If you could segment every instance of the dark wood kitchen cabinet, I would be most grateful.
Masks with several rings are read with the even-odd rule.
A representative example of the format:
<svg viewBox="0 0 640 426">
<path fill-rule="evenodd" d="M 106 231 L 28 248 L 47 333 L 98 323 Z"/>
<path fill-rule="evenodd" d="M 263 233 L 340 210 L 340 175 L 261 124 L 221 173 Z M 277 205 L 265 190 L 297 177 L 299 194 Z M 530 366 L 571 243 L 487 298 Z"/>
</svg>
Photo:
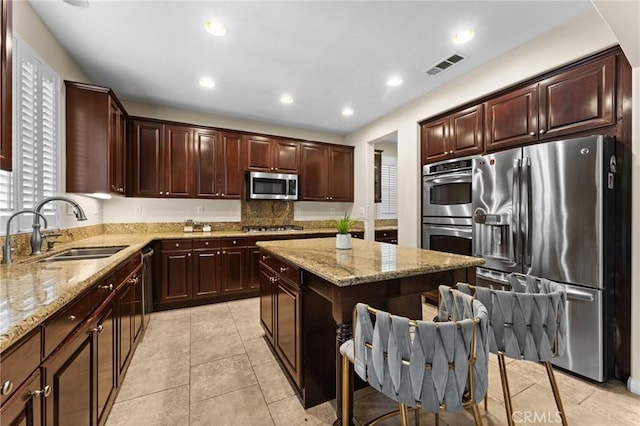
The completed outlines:
<svg viewBox="0 0 640 426">
<path fill-rule="evenodd" d="M 242 293 L 247 289 L 244 277 L 245 269 L 244 265 L 245 261 L 245 243 L 244 239 L 236 239 L 224 238 L 221 242 L 220 253 L 218 258 L 219 272 L 219 280 L 222 294 Z"/>
<path fill-rule="evenodd" d="M 97 327 L 95 327 L 96 349 L 96 380 L 97 416 L 97 424 L 101 425 L 105 423 L 111 405 L 115 399 L 118 380 L 118 373 L 115 367 L 116 363 L 116 319 L 114 306 L 116 304 L 108 300 L 102 309 L 99 310 Z"/>
<path fill-rule="evenodd" d="M 191 299 L 192 265 L 191 261 L 192 253 L 192 244 L 191 240 L 166 240 L 162 242 L 162 248 L 160 252 L 161 266 L 161 285 L 158 291 L 154 292 L 159 303 L 173 302 Z"/>
<path fill-rule="evenodd" d="M 353 148 L 315 143 L 303 143 L 301 158 L 301 193 L 300 200 L 307 201 L 328 201 L 353 202 L 353 181 L 354 165 Z"/>
<path fill-rule="evenodd" d="M 192 264 L 193 266 L 192 298 L 205 298 L 220 294 L 218 272 L 219 268 L 218 264 L 219 240 L 208 239 L 204 240 L 193 240 Z"/>
<path fill-rule="evenodd" d="M 112 193 L 126 195 L 126 111 L 112 91 L 108 88 L 77 82 L 65 81 L 66 95 L 66 191 L 76 193 Z"/>
<path fill-rule="evenodd" d="M 456 157 L 481 153 L 484 147 L 483 141 L 484 135 L 484 116 L 483 105 L 479 104 L 438 119 L 421 124 L 422 164 Z"/>
<path fill-rule="evenodd" d="M 375 241 L 393 244 L 397 244 L 398 233 L 397 229 L 393 230 L 376 230 L 375 233 Z"/>
<path fill-rule="evenodd" d="M 193 196 L 192 183 L 191 155 L 192 149 L 192 128 L 185 126 L 166 124 L 152 120 L 146 120 L 137 118 L 131 121 L 132 169 L 132 195 L 138 197 L 157 197 L 188 198 Z"/>
<path fill-rule="evenodd" d="M 45 397 L 45 392 L 47 392 L 47 398 L 50 394 L 50 390 L 46 390 L 42 386 L 41 372 L 38 369 L 21 385 L 12 393 L 12 397 L 8 399 L 0 408 L 0 424 L 14 426 L 38 426 L 43 424 L 42 419 L 42 402 Z"/>
<path fill-rule="evenodd" d="M 284 139 L 253 135 L 246 135 L 245 138 L 247 150 L 247 158 L 246 169 L 252 171 L 257 171 L 287 173 L 298 173 L 300 164 L 300 146 L 299 142 Z"/>
<path fill-rule="evenodd" d="M 195 196 L 199 198 L 242 199 L 244 179 L 244 159 L 245 155 L 244 150 L 245 143 L 240 134 L 196 128 L 194 132 L 194 136 L 195 190 Z"/>
<path fill-rule="evenodd" d="M 252 245 L 245 248 L 245 278 L 247 290 L 251 292 L 257 292 L 260 288 L 259 264 L 260 256 L 260 250 L 256 245 Z"/>
<path fill-rule="evenodd" d="M 593 62 L 581 65 L 545 79 L 539 82 L 507 93 L 486 102 L 486 146 L 488 152 L 502 149 L 612 125 L 615 121 L 615 90 L 616 56 L 608 56 Z"/>
<path fill-rule="evenodd" d="M 12 78 L 13 74 L 12 69 L 12 0 L 1 0 L 0 3 L 0 67 L 0 170 L 12 171 L 12 166 Z"/>
</svg>

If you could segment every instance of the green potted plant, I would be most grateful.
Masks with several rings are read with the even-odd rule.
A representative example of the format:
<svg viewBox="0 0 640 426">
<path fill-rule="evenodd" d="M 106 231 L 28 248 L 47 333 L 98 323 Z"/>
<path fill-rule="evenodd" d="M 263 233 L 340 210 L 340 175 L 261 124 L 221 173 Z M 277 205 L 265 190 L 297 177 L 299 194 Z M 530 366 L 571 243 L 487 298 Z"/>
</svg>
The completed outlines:
<svg viewBox="0 0 640 426">
<path fill-rule="evenodd" d="M 349 232 L 355 221 L 350 218 L 346 212 L 344 217 L 335 220 L 334 224 L 338 232 L 336 235 L 336 249 L 351 249 L 351 235 Z"/>
</svg>

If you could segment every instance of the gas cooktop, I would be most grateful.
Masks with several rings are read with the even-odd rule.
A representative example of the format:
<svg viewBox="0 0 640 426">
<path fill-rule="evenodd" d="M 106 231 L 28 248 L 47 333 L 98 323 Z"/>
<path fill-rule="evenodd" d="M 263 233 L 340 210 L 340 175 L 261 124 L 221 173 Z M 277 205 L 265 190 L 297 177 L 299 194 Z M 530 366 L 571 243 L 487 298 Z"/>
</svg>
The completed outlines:
<svg viewBox="0 0 640 426">
<path fill-rule="evenodd" d="M 289 225 L 271 225 L 267 226 L 243 226 L 242 229 L 245 232 L 268 232 L 289 231 L 299 231 L 303 230 L 303 226 Z"/>
</svg>

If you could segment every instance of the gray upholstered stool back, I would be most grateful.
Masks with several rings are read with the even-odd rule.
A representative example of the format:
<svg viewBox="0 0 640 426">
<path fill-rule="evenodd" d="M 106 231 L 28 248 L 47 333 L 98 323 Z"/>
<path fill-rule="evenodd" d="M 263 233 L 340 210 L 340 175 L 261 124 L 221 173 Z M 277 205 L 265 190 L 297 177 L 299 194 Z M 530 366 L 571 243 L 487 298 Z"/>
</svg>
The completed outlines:
<svg viewBox="0 0 640 426">
<path fill-rule="evenodd" d="M 394 400 L 412 407 L 420 407 L 436 413 L 443 407 L 448 411 L 460 411 L 463 407 L 463 395 L 471 382 L 474 386 L 474 401 L 484 398 L 488 383 L 487 371 L 488 365 L 488 313 L 479 301 L 457 290 L 442 286 L 440 290 L 442 302 L 448 304 L 447 315 L 442 322 L 414 321 L 382 311 L 372 309 L 364 304 L 357 304 L 354 321 L 354 368 L 356 373 L 373 387 Z M 340 350 L 345 354 L 351 350 L 345 346 Z M 372 312 L 375 318 L 372 322 Z"/>
<path fill-rule="evenodd" d="M 490 350 L 494 353 L 502 353 L 511 358 L 535 361 L 549 361 L 555 356 L 564 354 L 566 343 L 566 319 L 565 315 L 566 293 L 563 286 L 549 280 L 526 276 L 526 286 L 522 285 L 515 275 L 511 274 L 507 277 L 512 287 L 512 291 L 497 290 L 481 287 L 475 287 L 475 296 L 487 308 L 490 319 Z M 470 285 L 459 282 L 458 289 L 465 293 L 471 294 Z"/>
</svg>

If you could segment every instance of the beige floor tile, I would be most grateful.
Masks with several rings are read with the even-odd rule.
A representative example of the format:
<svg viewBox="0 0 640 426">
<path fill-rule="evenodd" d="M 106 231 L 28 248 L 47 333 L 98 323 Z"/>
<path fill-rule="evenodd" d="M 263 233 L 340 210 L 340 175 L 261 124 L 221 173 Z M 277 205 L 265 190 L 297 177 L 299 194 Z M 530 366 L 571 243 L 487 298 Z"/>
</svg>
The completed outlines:
<svg viewBox="0 0 640 426">
<path fill-rule="evenodd" d="M 234 321 L 229 314 L 229 317 L 204 321 L 192 322 L 191 325 L 191 341 L 205 340 L 214 339 L 218 336 L 230 334 L 237 334 L 238 332 Z"/>
<path fill-rule="evenodd" d="M 258 319 L 253 319 L 242 322 L 235 320 L 236 326 L 239 334 L 242 340 L 246 341 L 258 338 L 264 336 L 264 331 L 261 326 Z"/>
<path fill-rule="evenodd" d="M 268 404 L 288 397 L 295 394 L 285 375 L 276 361 L 254 366 L 255 374 L 265 399 Z"/>
<path fill-rule="evenodd" d="M 398 409 L 398 404 L 394 401 L 382 394 L 383 393 L 375 392 L 354 401 L 354 406 L 353 410 L 355 419 L 362 424 L 366 423 L 388 412 L 393 411 Z M 396 419 L 390 419 L 384 422 L 378 423 L 380 425 L 389 425 L 398 424 Z"/>
<path fill-rule="evenodd" d="M 197 402 L 191 404 L 190 409 L 190 426 L 269 426 L 273 424 L 269 411 L 258 386 L 251 386 L 246 388 L 227 393 L 216 397 Z M 289 423 L 290 426 L 295 423 Z"/>
<path fill-rule="evenodd" d="M 509 387 L 512 398 L 519 393 L 536 383 L 528 376 L 524 376 L 514 369 L 508 363 L 507 368 L 507 375 Z M 498 363 L 490 362 L 489 365 L 489 396 L 493 399 L 500 403 L 503 403 L 504 399 L 501 380 Z M 546 373 L 543 372 L 546 378 Z"/>
<path fill-rule="evenodd" d="M 117 398 L 118 402 L 131 399 L 161 391 L 182 386 L 189 384 L 190 374 L 189 356 L 179 356 L 132 364 L 129 368 Z"/>
<path fill-rule="evenodd" d="M 157 324 L 154 326 L 150 326 L 146 331 L 141 344 L 146 344 L 158 340 L 169 340 L 179 338 L 190 335 L 190 327 L 188 322 L 176 322 L 176 323 L 168 321 L 168 322 L 161 324 Z"/>
<path fill-rule="evenodd" d="M 192 308 L 191 314 L 191 322 L 209 322 L 227 318 L 232 319 L 231 312 L 229 308 L 227 303 L 215 303 L 217 304 L 204 305 Z"/>
<path fill-rule="evenodd" d="M 182 356 L 189 357 L 190 343 L 189 332 L 163 335 L 159 333 L 149 336 L 145 335 L 144 339 L 137 348 L 132 360 L 132 364 L 140 362 L 147 362 L 151 360 L 155 360 L 167 358 L 174 358 Z"/>
<path fill-rule="evenodd" d="M 244 354 L 239 356 L 230 357 L 211 362 L 201 364 L 191 367 L 191 392 L 190 397 L 192 403 L 244 388 L 258 383 L 247 356 Z"/>
<path fill-rule="evenodd" d="M 493 426 L 506 426 L 508 423 L 504 406 L 490 397 L 488 403 L 487 411 L 484 408 L 484 403 L 480 401 L 479 408 L 480 416 L 484 425 Z M 461 412 L 440 412 L 440 421 L 448 425 L 463 426 L 467 425 L 471 426 L 476 424 L 471 409 L 468 408 Z M 435 419 L 434 415 L 431 413 L 427 413 L 427 418 Z M 426 417 L 423 413 L 421 417 L 421 424 L 426 424 L 422 420 Z"/>
<path fill-rule="evenodd" d="M 234 314 L 239 313 L 251 311 L 249 312 L 259 312 L 259 297 L 250 298 L 233 301 L 227 302 L 229 308 Z"/>
<path fill-rule="evenodd" d="M 262 336 L 258 338 L 252 339 L 243 342 L 246 352 L 253 366 L 271 362 L 275 359 L 273 354 Z"/>
<path fill-rule="evenodd" d="M 311 425 L 315 426 L 324 425 L 332 425 L 336 418 L 335 407 L 328 402 L 311 408 L 305 411 L 296 395 L 295 395 L 267 405 L 276 426 L 305 425 Z"/>
<path fill-rule="evenodd" d="M 640 425 L 640 396 L 631 393 L 619 388 L 620 392 L 609 390 L 597 390 L 580 405 L 599 414 L 621 426 L 626 425 Z"/>
<path fill-rule="evenodd" d="M 190 308 L 185 308 L 181 309 L 169 310 L 164 311 L 152 312 L 151 317 L 150 326 L 154 326 L 163 325 L 169 323 L 188 323 L 190 320 Z"/>
<path fill-rule="evenodd" d="M 245 350 L 242 342 L 237 332 L 232 334 L 228 334 L 211 337 L 207 339 L 194 340 L 192 336 L 191 345 L 191 365 L 195 365 L 237 355 L 244 354 Z"/>
<path fill-rule="evenodd" d="M 121 402 L 114 404 L 106 424 L 108 426 L 165 426 L 186 425 L 189 421 L 189 385 L 176 388 Z"/>
</svg>

